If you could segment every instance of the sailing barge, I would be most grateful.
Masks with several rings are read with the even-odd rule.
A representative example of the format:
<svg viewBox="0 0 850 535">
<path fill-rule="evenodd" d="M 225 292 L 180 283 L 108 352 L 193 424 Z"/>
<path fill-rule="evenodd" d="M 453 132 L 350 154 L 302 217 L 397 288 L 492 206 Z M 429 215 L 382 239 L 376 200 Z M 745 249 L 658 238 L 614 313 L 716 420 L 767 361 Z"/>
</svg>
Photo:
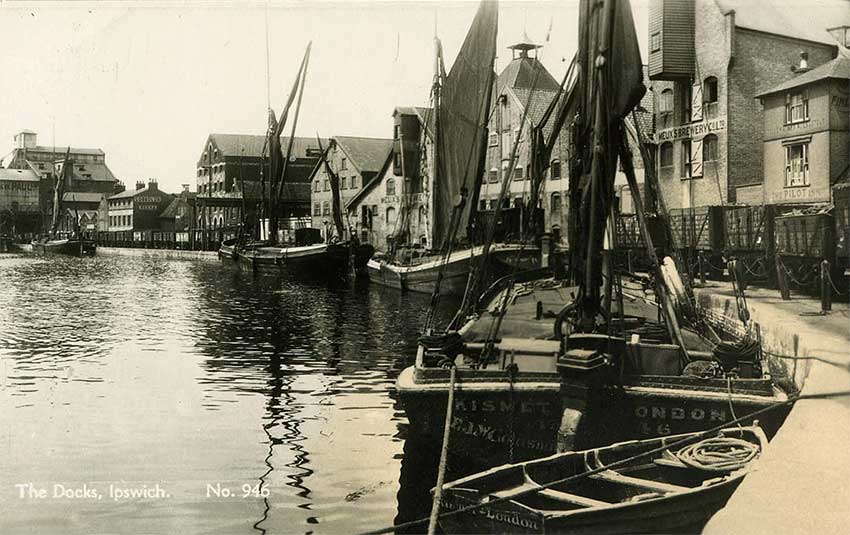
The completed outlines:
<svg viewBox="0 0 850 535">
<path fill-rule="evenodd" d="M 60 173 L 56 179 L 53 195 L 53 209 L 51 226 L 49 234 L 41 239 L 33 240 L 31 244 L 34 253 L 47 255 L 86 256 L 93 256 L 97 250 L 94 242 L 83 237 L 76 219 L 74 223 L 75 231 L 65 238 L 58 235 L 59 217 L 65 185 L 70 182 L 70 176 L 72 169 L 69 147 L 65 155 Z"/>
<path fill-rule="evenodd" d="M 788 399 L 773 379 L 756 333 L 712 318 L 706 311 L 697 309 L 670 259 L 659 260 L 647 229 L 624 122 L 645 93 L 640 56 L 629 4 L 626 0 L 581 1 L 578 45 L 573 82 L 561 97 L 549 140 L 537 145 L 542 163 L 548 161 L 545 149 L 567 122 L 572 120 L 570 180 L 570 253 L 568 278 L 520 282 L 508 277 L 500 293 L 481 308 L 476 307 L 480 294 L 467 295 L 453 322 L 441 333 L 427 325 L 413 365 L 402 371 L 397 381 L 397 392 L 410 421 L 412 435 L 439 443 L 446 425 L 450 426 L 449 466 L 483 468 L 561 451 L 600 446 L 612 442 L 703 430 Z M 614 175 L 619 167 L 627 177 L 652 268 L 650 285 L 654 299 L 645 299 L 643 289 L 630 296 L 603 245 L 612 212 Z M 770 412 L 763 425 L 768 437 L 777 431 L 788 408 Z M 446 423 L 446 403 L 451 389 L 455 395 L 452 419 Z M 646 162 L 648 181 L 654 180 L 650 162 Z M 456 368 L 456 382 L 451 382 L 451 367 Z M 545 164 L 533 172 L 543 173 Z"/>
<path fill-rule="evenodd" d="M 327 160 L 327 152 L 322 147 L 321 139 L 317 139 L 321 155 L 321 164 L 326 168 L 333 193 L 333 209 L 335 236 L 328 235 L 326 241 L 321 244 L 318 229 L 304 228 L 296 229 L 294 243 L 286 244 L 279 243 L 277 216 L 293 146 L 310 53 L 311 45 L 308 45 L 287 102 L 278 122 L 272 109 L 268 110 L 269 124 L 266 142 L 263 149 L 263 157 L 268 150 L 269 158 L 268 166 L 261 164 L 261 174 L 267 172 L 268 184 L 262 179 L 263 198 L 260 209 L 268 215 L 267 241 L 245 241 L 245 232 L 240 232 L 240 238 L 223 241 L 219 250 L 219 258 L 236 261 L 246 271 L 311 278 L 344 276 L 352 267 L 358 272 L 365 272 L 365 264 L 375 250 L 369 245 L 361 245 L 347 240 L 341 214 L 341 202 L 339 190 L 339 177 L 331 168 Z M 297 94 L 297 102 L 291 131 L 285 152 L 281 144 L 281 138 L 290 108 Z M 243 221 L 241 227 L 245 226 L 243 205 Z"/>
<path fill-rule="evenodd" d="M 425 157 L 414 165 L 403 161 L 405 140 L 399 137 L 401 169 L 414 175 L 403 177 L 401 197 L 404 201 L 390 252 L 372 258 L 367 264 L 370 282 L 402 290 L 445 295 L 463 295 L 471 272 L 475 271 L 485 255 L 490 264 L 487 280 L 492 280 L 511 271 L 517 263 L 527 269 L 535 266 L 540 255 L 539 247 L 529 242 L 482 244 L 484 218 L 477 211 L 483 178 L 488 141 L 488 124 L 494 92 L 498 7 L 494 4 L 478 10 L 450 72 L 445 72 L 441 45 L 437 40 L 430 108 L 424 120 L 425 127 L 421 129 L 421 147 L 432 141 Z M 418 244 L 410 238 L 424 236 L 427 249 L 423 254 L 404 254 L 409 251 L 418 251 Z M 420 214 L 418 232 L 412 232 L 410 214 Z"/>
</svg>

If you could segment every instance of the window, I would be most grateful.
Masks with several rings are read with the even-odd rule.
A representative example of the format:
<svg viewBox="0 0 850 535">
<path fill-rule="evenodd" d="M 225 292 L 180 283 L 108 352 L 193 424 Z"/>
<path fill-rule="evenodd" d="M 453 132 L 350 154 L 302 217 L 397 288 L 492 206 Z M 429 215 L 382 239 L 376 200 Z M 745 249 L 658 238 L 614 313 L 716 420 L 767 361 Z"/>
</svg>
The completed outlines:
<svg viewBox="0 0 850 535">
<path fill-rule="evenodd" d="M 395 124 L 394 127 L 394 135 L 393 139 L 398 140 L 400 139 L 400 124 Z"/>
<path fill-rule="evenodd" d="M 359 188 L 358 187 L 358 183 L 357 176 L 355 175 L 351 175 L 350 180 L 349 187 L 353 189 Z"/>
<path fill-rule="evenodd" d="M 330 186 L 329 181 L 328 179 L 325 179 L 323 183 L 323 189 L 324 191 L 328 191 L 330 190 Z"/>
<path fill-rule="evenodd" d="M 347 177 L 343 176 L 342 175 L 340 185 L 340 189 L 347 189 Z"/>
<path fill-rule="evenodd" d="M 396 219 L 396 209 L 393 207 L 388 207 L 386 210 L 386 222 L 387 224 L 391 224 L 395 223 Z"/>
<path fill-rule="evenodd" d="M 316 180 L 314 184 L 314 192 L 320 192 L 321 190 L 320 180 Z"/>
<path fill-rule="evenodd" d="M 346 158 L 341 158 L 340 169 L 343 170 L 347 169 L 347 162 Z"/>
<path fill-rule="evenodd" d="M 682 143 L 682 167 L 681 178 L 690 178 L 692 175 L 691 140 L 683 140 Z"/>
<path fill-rule="evenodd" d="M 809 120 L 808 99 L 807 91 L 803 91 L 803 92 L 786 95 L 786 124 L 802 122 Z"/>
<path fill-rule="evenodd" d="M 661 50 L 661 32 L 655 32 L 651 34 L 650 41 L 650 51 L 655 52 Z"/>
<path fill-rule="evenodd" d="M 551 171 L 550 175 L 551 179 L 556 180 L 561 178 L 561 165 L 560 160 L 553 160 L 550 167 Z"/>
<path fill-rule="evenodd" d="M 717 160 L 718 148 L 718 139 L 716 135 L 712 134 L 709 134 L 703 137 L 703 145 L 702 149 L 703 153 L 703 161 L 713 161 Z"/>
<path fill-rule="evenodd" d="M 718 83 L 717 78 L 713 77 L 707 77 L 703 83 L 703 100 L 704 104 L 708 104 L 717 102 L 718 98 Z"/>
<path fill-rule="evenodd" d="M 673 146 L 671 142 L 666 142 L 661 145 L 660 150 L 660 167 L 671 167 L 673 164 Z"/>
<path fill-rule="evenodd" d="M 498 182 L 498 169 L 496 168 L 491 168 L 489 172 L 489 181 L 490 183 L 494 183 Z"/>
<path fill-rule="evenodd" d="M 498 133 L 494 132 L 489 134 L 489 146 L 497 146 L 498 144 Z"/>
<path fill-rule="evenodd" d="M 322 206 L 322 216 L 326 216 L 330 215 L 330 205 L 328 201 L 323 201 Z"/>
<path fill-rule="evenodd" d="M 669 88 L 662 90 L 659 100 L 659 113 L 672 113 L 673 109 L 673 93 L 672 89 Z"/>
<path fill-rule="evenodd" d="M 809 142 L 787 145 L 785 148 L 786 153 L 785 160 L 785 187 L 809 186 Z"/>
<path fill-rule="evenodd" d="M 560 215 L 561 209 L 561 198 L 560 194 L 556 192 L 557 193 L 552 193 L 551 197 L 550 206 L 550 210 L 553 215 L 557 214 Z"/>
<path fill-rule="evenodd" d="M 524 170 L 521 166 L 517 166 L 514 171 L 513 179 L 516 180 L 523 180 L 524 178 Z"/>
<path fill-rule="evenodd" d="M 313 215 L 316 216 L 320 216 L 321 214 L 321 203 L 316 202 L 318 203 L 314 203 L 313 208 Z"/>
<path fill-rule="evenodd" d="M 486 211 L 488 203 L 486 199 L 481 199 L 479 202 L 479 211 Z"/>
<path fill-rule="evenodd" d="M 395 180 L 392 178 L 388 178 L 386 184 L 386 195 L 388 196 L 392 196 L 396 195 Z"/>
</svg>

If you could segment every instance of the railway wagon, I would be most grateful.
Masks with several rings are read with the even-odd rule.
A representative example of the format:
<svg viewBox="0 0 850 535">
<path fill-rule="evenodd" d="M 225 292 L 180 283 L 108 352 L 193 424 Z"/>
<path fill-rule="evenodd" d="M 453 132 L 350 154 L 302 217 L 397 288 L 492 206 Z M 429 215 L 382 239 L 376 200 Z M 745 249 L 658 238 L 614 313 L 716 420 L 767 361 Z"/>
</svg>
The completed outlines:
<svg viewBox="0 0 850 535">
<path fill-rule="evenodd" d="M 839 275 L 836 265 L 835 228 L 831 207 L 827 206 L 813 207 L 777 216 L 774 221 L 774 243 L 776 270 L 782 270 L 788 282 L 802 289 L 818 293 L 821 277 L 821 264 L 825 259 L 829 264 L 829 277 L 834 278 Z"/>
</svg>

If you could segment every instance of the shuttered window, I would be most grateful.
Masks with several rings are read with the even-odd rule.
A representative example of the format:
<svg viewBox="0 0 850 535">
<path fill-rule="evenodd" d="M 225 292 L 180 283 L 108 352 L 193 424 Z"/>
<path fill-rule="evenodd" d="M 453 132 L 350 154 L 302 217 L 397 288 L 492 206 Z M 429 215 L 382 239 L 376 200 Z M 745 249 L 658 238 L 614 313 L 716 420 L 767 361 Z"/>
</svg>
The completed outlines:
<svg viewBox="0 0 850 535">
<path fill-rule="evenodd" d="M 661 145 L 660 150 L 660 167 L 669 167 L 673 166 L 673 146 L 671 142 L 666 142 Z"/>
<path fill-rule="evenodd" d="M 798 143 L 785 146 L 786 155 L 785 158 L 785 187 L 809 186 L 809 143 Z"/>
<path fill-rule="evenodd" d="M 673 109 L 673 92 L 670 88 L 662 90 L 659 101 L 659 113 L 672 113 Z"/>
<path fill-rule="evenodd" d="M 702 84 L 698 81 L 692 86 L 691 97 L 691 114 L 690 121 L 701 121 L 703 118 L 703 91 Z"/>
</svg>

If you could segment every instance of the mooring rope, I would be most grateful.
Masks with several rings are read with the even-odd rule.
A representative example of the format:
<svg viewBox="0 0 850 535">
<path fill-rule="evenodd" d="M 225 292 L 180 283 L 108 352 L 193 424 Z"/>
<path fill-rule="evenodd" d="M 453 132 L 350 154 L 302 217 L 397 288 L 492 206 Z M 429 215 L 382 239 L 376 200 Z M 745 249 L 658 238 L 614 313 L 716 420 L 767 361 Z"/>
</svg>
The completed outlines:
<svg viewBox="0 0 850 535">
<path fill-rule="evenodd" d="M 488 502 L 475 504 L 440 514 L 438 518 L 446 518 L 522 497 L 555 486 L 570 483 L 604 471 L 619 468 L 633 462 L 638 459 L 658 454 L 670 449 L 683 447 L 708 437 L 731 426 L 779 408 L 787 406 L 801 400 L 829 399 L 850 396 L 850 390 L 843 390 L 816 394 L 790 396 L 785 400 L 762 408 L 729 422 L 724 422 L 717 426 L 701 432 L 624 459 L 544 484 L 539 484 L 519 493 L 499 498 L 492 498 Z M 406 522 L 362 533 L 359 535 L 378 535 L 421 525 L 429 522 L 430 518 L 422 518 Z"/>
<path fill-rule="evenodd" d="M 440 516 L 440 507 L 447 463 L 447 459 L 450 437 L 456 376 L 456 366 L 452 365 L 450 368 L 450 378 L 443 438 L 438 470 L 437 479 L 432 505 L 428 528 L 428 535 L 435 535 L 438 519 Z"/>
<path fill-rule="evenodd" d="M 703 471 L 718 472 L 725 472 L 737 470 L 744 467 L 758 455 L 760 450 L 758 446 L 748 441 L 732 437 L 716 437 L 706 439 L 683 448 L 676 453 L 676 457 L 685 464 Z"/>
</svg>

